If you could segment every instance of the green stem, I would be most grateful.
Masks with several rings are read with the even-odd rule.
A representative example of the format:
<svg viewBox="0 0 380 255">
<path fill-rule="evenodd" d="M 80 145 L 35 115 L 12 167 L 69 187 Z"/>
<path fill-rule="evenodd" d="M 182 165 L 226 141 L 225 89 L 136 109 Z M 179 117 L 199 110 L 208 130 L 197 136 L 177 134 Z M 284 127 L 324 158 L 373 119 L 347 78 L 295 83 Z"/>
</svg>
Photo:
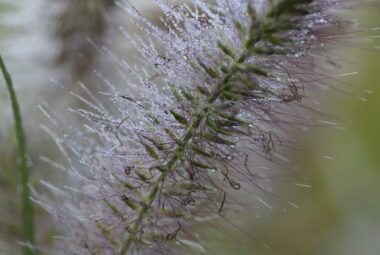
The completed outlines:
<svg viewBox="0 0 380 255">
<path fill-rule="evenodd" d="M 35 255 L 36 253 L 33 247 L 35 243 L 34 238 L 34 217 L 33 206 L 30 198 L 29 179 L 29 175 L 27 167 L 26 144 L 24 131 L 22 123 L 22 119 L 18 102 L 16 94 L 14 90 L 13 83 L 10 75 L 0 54 L 0 68 L 4 77 L 11 101 L 13 112 L 15 124 L 15 130 L 18 142 L 19 155 L 20 159 L 20 167 L 22 190 L 21 198 L 22 202 L 22 229 L 24 241 L 27 245 L 23 249 L 23 255 Z"/>
</svg>

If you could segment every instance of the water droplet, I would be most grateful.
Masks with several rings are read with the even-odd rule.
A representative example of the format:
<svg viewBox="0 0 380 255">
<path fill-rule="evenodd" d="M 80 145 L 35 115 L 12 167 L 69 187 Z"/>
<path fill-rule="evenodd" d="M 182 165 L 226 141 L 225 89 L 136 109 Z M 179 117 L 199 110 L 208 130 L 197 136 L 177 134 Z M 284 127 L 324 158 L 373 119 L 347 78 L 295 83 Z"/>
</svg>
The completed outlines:
<svg viewBox="0 0 380 255">
<path fill-rule="evenodd" d="M 234 158 L 233 155 L 234 154 L 230 154 L 226 156 L 227 161 L 228 160 L 232 160 Z"/>
</svg>

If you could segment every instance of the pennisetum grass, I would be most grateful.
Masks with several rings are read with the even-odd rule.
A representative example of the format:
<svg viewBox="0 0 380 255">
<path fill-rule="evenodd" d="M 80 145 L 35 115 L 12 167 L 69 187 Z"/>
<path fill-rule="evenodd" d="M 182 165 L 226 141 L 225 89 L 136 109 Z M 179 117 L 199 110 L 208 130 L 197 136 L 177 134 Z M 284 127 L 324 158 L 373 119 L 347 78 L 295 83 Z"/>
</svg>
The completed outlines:
<svg viewBox="0 0 380 255">
<path fill-rule="evenodd" d="M 332 53 L 327 51 L 328 36 L 342 31 L 348 23 L 339 20 L 334 11 L 344 7 L 340 0 L 290 0 L 268 1 L 240 0 L 219 0 L 214 3 L 197 0 L 189 1 L 193 4 L 172 5 L 156 0 L 164 15 L 162 27 L 153 24 L 128 1 L 115 1 L 116 5 L 127 12 L 136 24 L 146 33 L 147 39 L 134 36 L 121 27 L 121 32 L 133 43 L 140 55 L 139 64 L 133 66 L 106 50 L 118 69 L 129 74 L 125 91 L 120 91 L 98 71 L 94 71 L 109 89 L 100 93 L 108 98 L 113 106 L 109 109 L 99 102 L 89 90 L 83 87 L 84 91 L 94 102 L 77 95 L 87 108 L 72 110 L 87 120 L 82 129 L 71 127 L 62 130 L 63 123 L 49 107 L 41 106 L 42 111 L 51 121 L 54 128 L 43 126 L 66 158 L 67 167 L 43 156 L 44 161 L 69 174 L 70 183 L 59 188 L 45 181 L 40 182 L 54 194 L 53 198 L 36 194 L 33 199 L 58 219 L 67 231 L 58 239 L 62 254 L 121 254 L 179 254 L 180 250 L 192 251 L 196 254 L 212 254 L 202 243 L 202 237 L 190 228 L 195 224 L 225 217 L 230 207 L 239 207 L 234 198 L 236 192 L 247 192 L 265 205 L 270 206 L 256 194 L 252 194 L 252 186 L 264 193 L 271 189 L 260 183 L 267 173 L 256 168 L 257 158 L 273 159 L 275 147 L 287 144 L 286 124 L 292 121 L 313 121 L 296 115 L 294 107 L 302 104 L 306 91 L 316 92 L 320 80 L 314 78 L 313 73 L 327 72 L 325 66 L 336 65 Z"/>
<path fill-rule="evenodd" d="M 1 55 L 0 56 L 0 68 L 4 78 L 11 101 L 13 113 L 15 124 L 15 130 L 18 143 L 19 155 L 20 160 L 19 167 L 21 179 L 20 181 L 22 190 L 21 195 L 22 206 L 21 213 L 22 217 L 21 221 L 23 238 L 24 238 L 23 242 L 26 244 L 23 249 L 23 255 L 35 255 L 36 253 L 34 247 L 35 244 L 34 215 L 32 202 L 30 198 L 29 179 L 29 174 L 27 165 L 27 161 L 26 142 L 25 135 L 23 127 L 21 114 L 19 105 L 16 94 L 14 89 L 12 80 Z"/>
</svg>

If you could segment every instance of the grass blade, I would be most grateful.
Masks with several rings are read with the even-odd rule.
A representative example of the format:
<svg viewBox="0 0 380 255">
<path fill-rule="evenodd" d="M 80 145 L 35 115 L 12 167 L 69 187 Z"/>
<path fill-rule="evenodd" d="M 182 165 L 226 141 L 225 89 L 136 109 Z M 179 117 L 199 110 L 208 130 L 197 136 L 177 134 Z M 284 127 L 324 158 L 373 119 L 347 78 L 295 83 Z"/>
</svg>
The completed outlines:
<svg viewBox="0 0 380 255">
<path fill-rule="evenodd" d="M 33 207 L 32 203 L 30 199 L 29 178 L 29 173 L 27 168 L 26 145 L 25 135 L 23 127 L 21 114 L 16 94 L 14 89 L 12 80 L 3 60 L 2 56 L 0 54 L 0 68 L 4 77 L 8 91 L 10 96 L 13 113 L 15 124 L 15 128 L 16 136 L 18 141 L 18 145 L 20 161 L 20 167 L 21 181 L 22 191 L 21 195 L 22 205 L 22 231 L 24 240 L 22 241 L 29 245 L 24 246 L 23 251 L 23 255 L 35 255 L 36 253 L 33 248 L 35 243 L 34 232 L 34 214 Z"/>
</svg>

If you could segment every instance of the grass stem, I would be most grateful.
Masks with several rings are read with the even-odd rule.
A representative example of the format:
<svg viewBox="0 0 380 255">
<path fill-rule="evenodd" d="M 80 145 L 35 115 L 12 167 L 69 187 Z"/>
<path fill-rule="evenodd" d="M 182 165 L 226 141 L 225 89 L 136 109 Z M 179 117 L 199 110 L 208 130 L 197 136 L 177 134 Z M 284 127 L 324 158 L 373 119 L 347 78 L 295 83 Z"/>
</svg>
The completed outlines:
<svg viewBox="0 0 380 255">
<path fill-rule="evenodd" d="M 27 166 L 26 143 L 25 135 L 23 127 L 21 114 L 20 109 L 15 91 L 13 85 L 12 79 L 7 69 L 3 60 L 2 56 L 0 54 L 0 68 L 5 80 L 6 85 L 10 96 L 13 113 L 15 124 L 15 130 L 18 143 L 18 147 L 20 160 L 20 168 L 22 192 L 21 195 L 22 207 L 21 211 L 22 223 L 22 228 L 23 240 L 26 244 L 23 249 L 23 255 L 36 255 L 35 249 L 33 248 L 35 243 L 34 230 L 34 214 L 33 207 L 32 203 L 30 199 L 29 178 L 29 174 Z"/>
</svg>

